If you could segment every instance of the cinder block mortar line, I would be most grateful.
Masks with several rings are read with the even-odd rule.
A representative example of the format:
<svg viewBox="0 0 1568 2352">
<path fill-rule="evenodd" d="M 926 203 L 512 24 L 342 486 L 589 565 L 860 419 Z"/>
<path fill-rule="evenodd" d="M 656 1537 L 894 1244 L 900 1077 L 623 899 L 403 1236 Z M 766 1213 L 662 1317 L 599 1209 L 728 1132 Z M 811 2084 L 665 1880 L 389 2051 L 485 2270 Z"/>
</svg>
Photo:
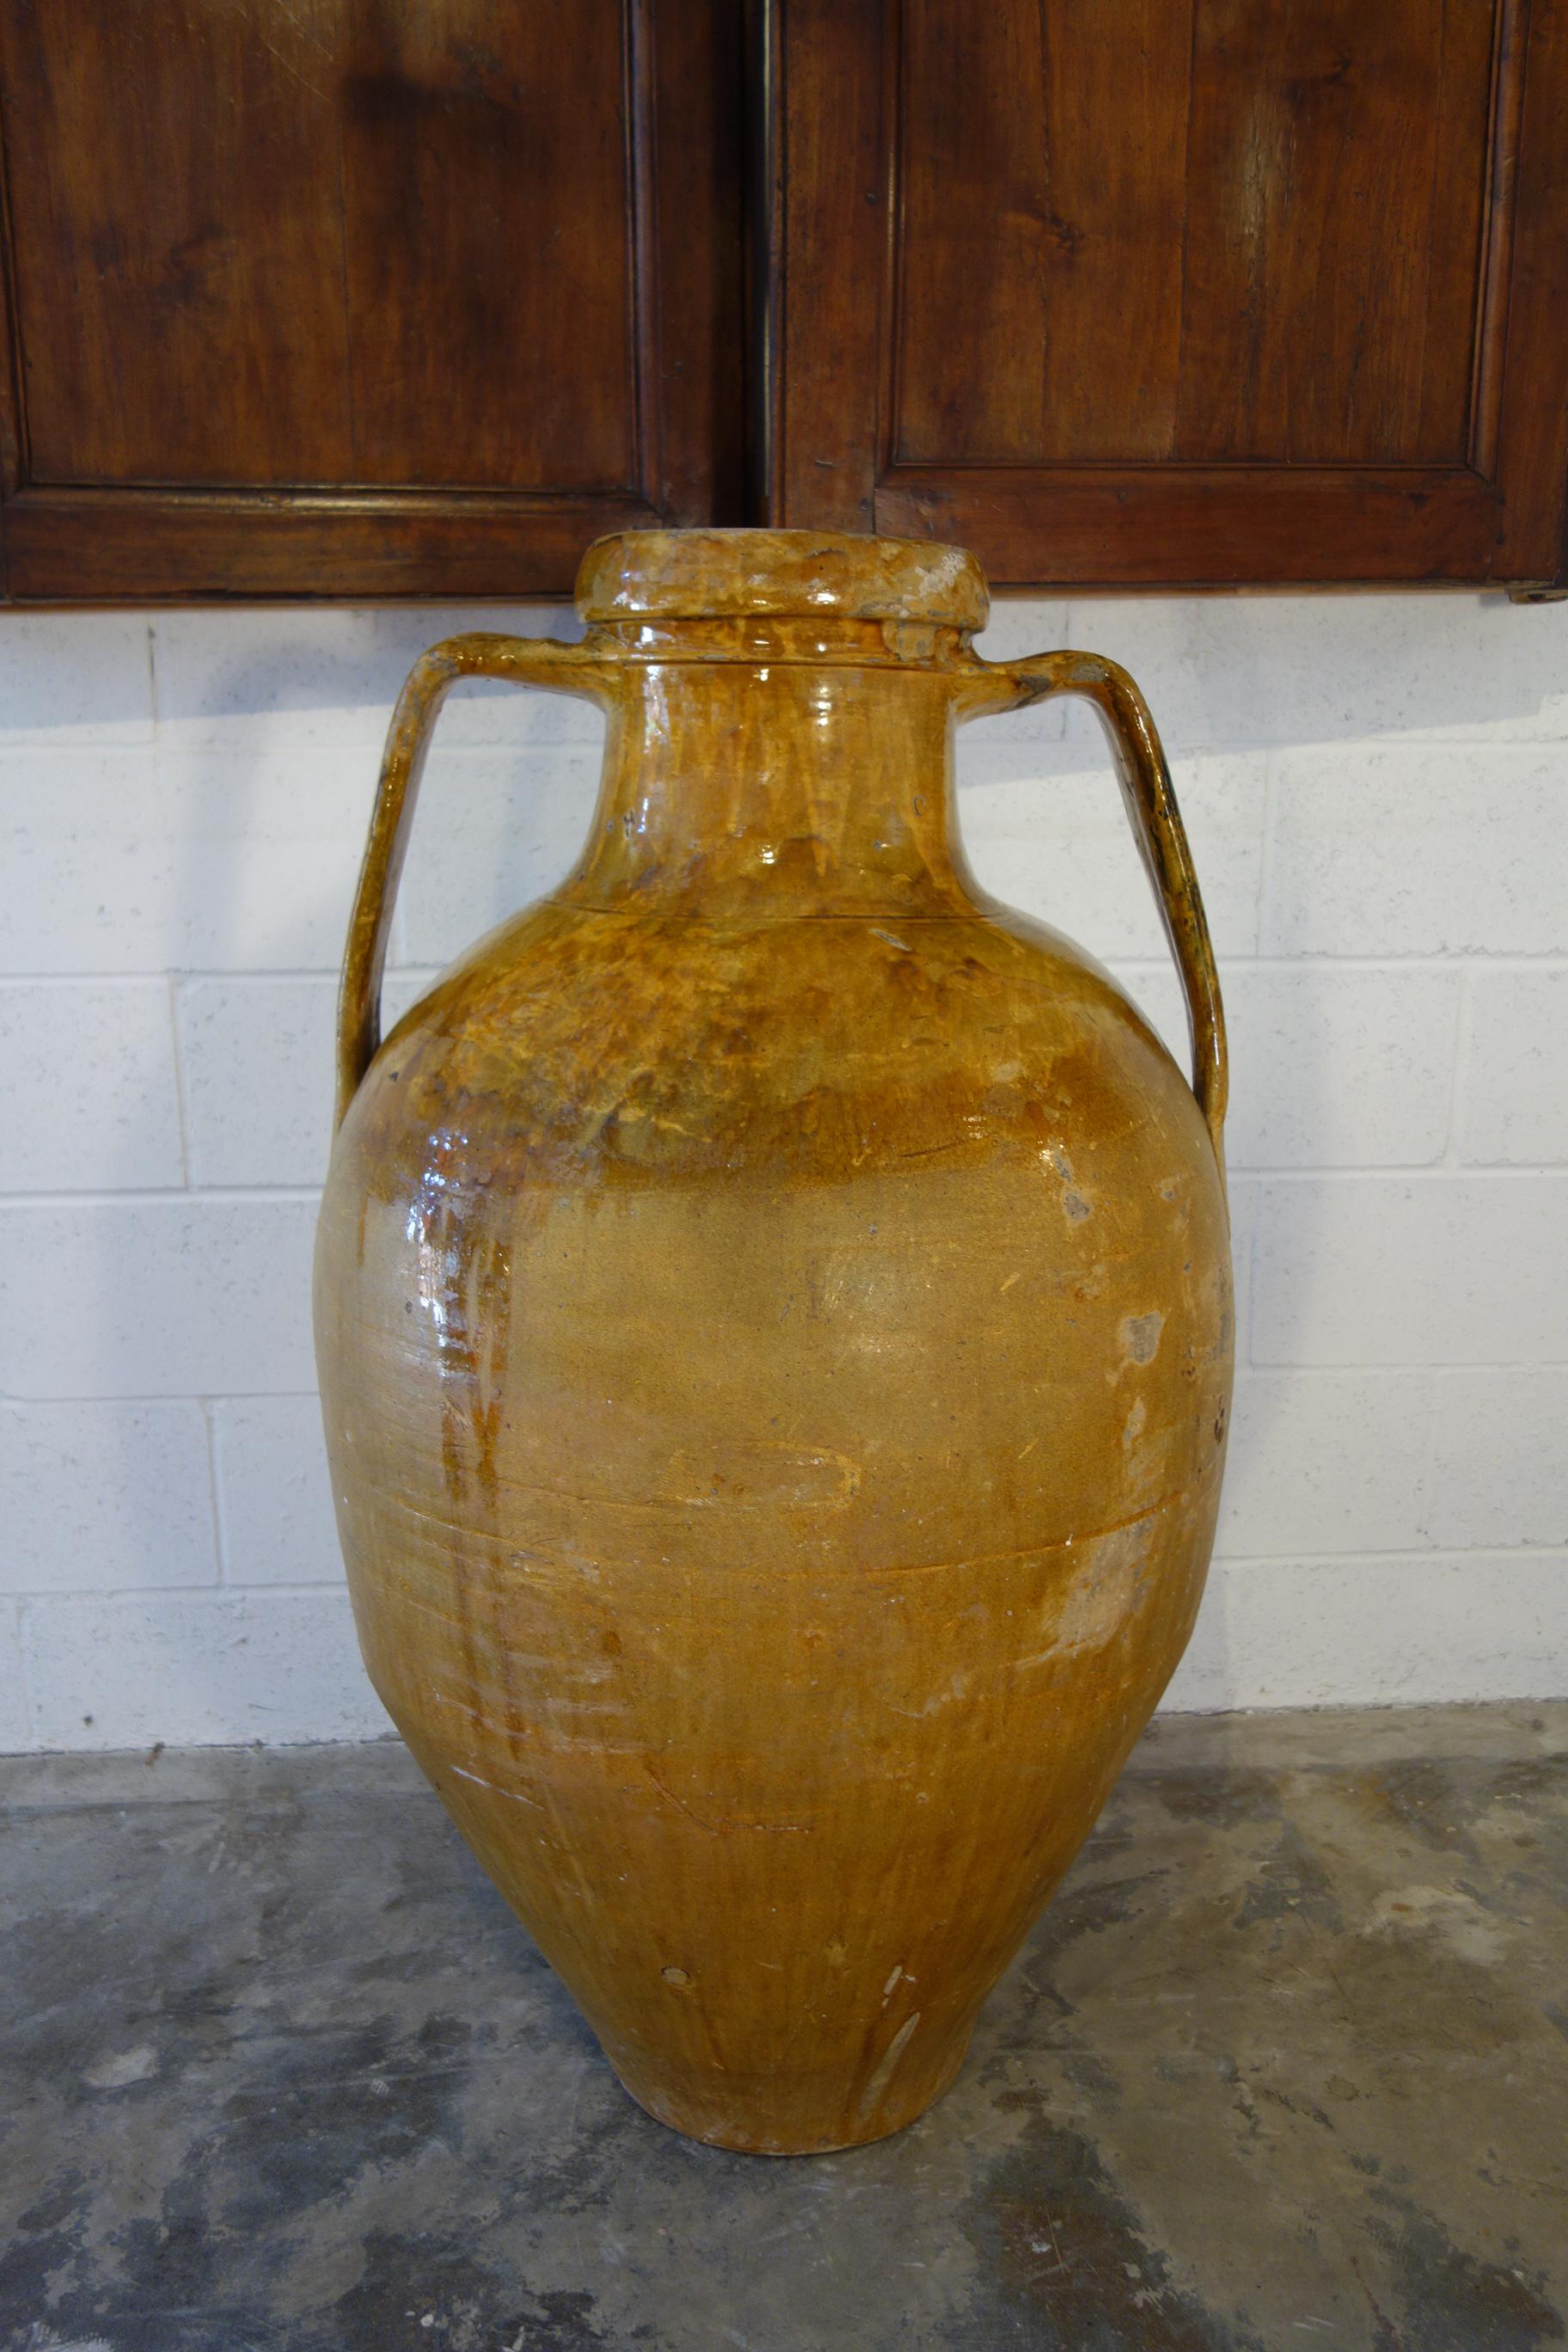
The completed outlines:
<svg viewBox="0 0 1568 2352">
<path fill-rule="evenodd" d="M 45 1412 L 55 1404 L 261 1404 L 321 1395 L 316 1388 L 227 1388 L 206 1397 L 197 1397 L 184 1389 L 174 1393 L 161 1389 L 157 1395 L 129 1397 L 119 1388 L 100 1388 L 85 1397 L 20 1397 L 11 1389 L 0 1393 L 0 1411 Z M 1461 1367 L 1484 1371 L 1542 1371 L 1542 1364 L 1483 1364 L 1479 1367 Z M 1342 1371 L 1379 1371 L 1391 1368 L 1397 1371 L 1419 1371 L 1422 1367 L 1344 1364 Z"/>
<path fill-rule="evenodd" d="M 1434 1379 L 1485 1372 L 1542 1373 L 1568 1369 L 1568 1357 L 1555 1359 L 1524 1358 L 1487 1359 L 1434 1364 L 1424 1359 L 1299 1364 L 1286 1359 L 1250 1359 L 1247 1367 L 1250 1371 L 1300 1380 L 1321 1375 L 1419 1375 Z"/>
<path fill-rule="evenodd" d="M 1477 1373 L 1537 1373 L 1568 1369 L 1568 1356 L 1562 1359 L 1490 1358 L 1435 1364 L 1426 1360 L 1295 1364 L 1277 1360 L 1244 1368 L 1271 1378 L 1304 1382 L 1343 1378 L 1418 1377 L 1434 1381 L 1462 1380 Z M 107 1404 L 133 1408 L 190 1404 L 211 1408 L 229 1402 L 318 1401 L 319 1389 L 299 1387 L 258 1390 L 227 1390 L 207 1392 L 132 1392 L 123 1391 L 42 1397 L 0 1394 L 0 1410 L 45 1410 Z"/>
<path fill-rule="evenodd" d="M 1527 1163 L 1483 1164 L 1435 1161 L 1406 1165 L 1382 1163 L 1324 1167 L 1303 1165 L 1234 1171 L 1284 1183 L 1379 1180 L 1401 1182 L 1521 1181 L 1531 1181 L 1561 1178 L 1568 1171 L 1568 1163 L 1558 1161 Z"/>
<path fill-rule="evenodd" d="M 44 989 L 84 986 L 149 985 L 162 980 L 177 988 L 205 982 L 267 984 L 294 982 L 336 982 L 337 968 L 295 968 L 281 966 L 231 967 L 219 970 L 164 965 L 140 970 L 89 971 L 60 972 L 0 971 L 0 987 L 25 986 Z"/>
<path fill-rule="evenodd" d="M 1418 1524 L 1425 1528 L 1431 1519 L 1436 1475 L 1438 1442 L 1436 1412 L 1427 1410 L 1423 1418 L 1420 1449 L 1420 1464 L 1415 1504 Z"/>
<path fill-rule="evenodd" d="M 1479 1559 L 1530 1565 L 1560 1560 L 1568 1568 L 1568 1550 L 1561 1544 L 1503 1544 L 1482 1541 L 1468 1546 L 1409 1544 L 1375 1549 L 1338 1548 L 1321 1552 L 1293 1546 L 1278 1553 L 1214 1554 L 1213 1567 L 1227 1574 L 1277 1569 L 1283 1563 L 1317 1567 L 1352 1568 L 1403 1560 L 1424 1568 L 1469 1565 Z M 5 1604 L 29 1615 L 57 1606 L 74 1606 L 89 1600 L 128 1608 L 152 1596 L 166 1597 L 173 1605 L 195 1596 L 274 1601 L 343 1593 L 347 1579 L 341 1573 L 311 1580 L 151 1584 L 106 1588 L 48 1589 L 9 1595 Z"/>
<path fill-rule="evenodd" d="M 1568 1368 L 1568 1357 L 1559 1360 L 1510 1358 L 1434 1363 L 1422 1360 L 1401 1362 L 1319 1364 L 1268 1363 L 1256 1368 L 1272 1377 L 1281 1376 L 1299 1381 L 1364 1375 L 1418 1375 L 1424 1379 L 1436 1381 L 1461 1379 L 1478 1372 L 1538 1372 Z"/>
<path fill-rule="evenodd" d="M 100 1405 L 133 1407 L 203 1403 L 204 1398 L 186 1392 L 129 1395 L 117 1389 L 69 1395 L 24 1395 L 12 1391 L 0 1392 L 0 1410 L 46 1410 L 63 1406 L 83 1408 Z M 204 1401 L 216 1403 L 287 1401 L 316 1397 L 319 1391 L 299 1389 L 229 1388 Z M 1476 1369 L 1550 1369 L 1537 1365 L 1481 1366 Z M 1347 1368 L 1359 1370 L 1369 1369 L 1359 1366 Z"/>
<path fill-rule="evenodd" d="M 1277 1166 L 1228 1163 L 1228 1174 L 1237 1181 L 1286 1184 L 1383 1181 L 1398 1184 L 1456 1181 L 1512 1184 L 1548 1181 L 1568 1176 L 1568 1161 L 1521 1163 L 1454 1162 L 1445 1160 L 1432 1162 Z M 294 1205 L 320 1202 L 321 1185 L 226 1186 L 189 1185 L 179 1187 L 0 1192 L 0 1208 L 78 1210 L 131 1205 L 195 1205 L 208 1202 L 232 1205 Z"/>
<path fill-rule="evenodd" d="M 94 1208 L 126 1205 L 191 1204 L 212 1201 L 232 1205 L 306 1203 L 320 1202 L 321 1184 L 231 1187 L 207 1186 L 128 1188 L 120 1190 L 87 1189 L 77 1192 L 66 1191 L 0 1192 L 0 1202 L 14 1208 Z"/>
<path fill-rule="evenodd" d="M 1443 953 L 1342 954 L 1308 951 L 1289 954 L 1244 952 L 1218 948 L 1215 952 L 1222 971 L 1288 971 L 1325 967 L 1343 971 L 1452 971 L 1462 966 L 1500 972 L 1513 969 L 1539 972 L 1568 968 L 1568 953 L 1558 950 L 1531 953 L 1469 947 Z M 125 984 L 147 985 L 164 979 L 180 988 L 194 983 L 258 984 L 318 982 L 336 983 L 340 968 L 331 966 L 252 965 L 229 967 L 150 965 L 141 969 L 86 970 L 65 972 L 0 969 L 0 986 L 54 988 Z M 1112 955 L 1106 959 L 1117 971 L 1152 974 L 1171 969 L 1155 951 Z M 426 962 L 395 962 L 389 956 L 387 970 L 404 981 L 437 980 L 448 966 Z"/>
<path fill-rule="evenodd" d="M 1526 953 L 1513 949 L 1494 950 L 1470 945 L 1439 952 L 1405 953 L 1394 950 L 1375 954 L 1310 950 L 1258 953 L 1226 950 L 1216 945 L 1216 960 L 1223 965 L 1255 964 L 1262 968 L 1285 969 L 1317 966 L 1370 970 L 1450 970 L 1463 961 L 1502 971 L 1514 967 L 1534 971 L 1563 966 L 1568 960 L 1562 949 Z M 425 963 L 395 967 L 409 973 L 426 971 L 437 977 L 447 966 Z M 1117 962 L 1154 964 L 1158 959 L 1153 954 L 1114 958 Z M 226 979 L 244 976 L 237 969 L 201 976 Z M 531 902 L 521 902 L 512 912 L 521 912 Z M 279 970 L 277 977 L 291 976 Z"/>
<path fill-rule="evenodd" d="M 1339 971 L 1452 971 L 1463 963 L 1492 971 L 1523 970 L 1536 971 L 1560 969 L 1567 960 L 1560 948 L 1531 952 L 1514 950 L 1491 950 L 1471 943 L 1441 951 L 1405 952 L 1394 949 L 1375 953 L 1306 949 L 1253 953 L 1226 950 L 1216 941 L 1216 961 L 1222 972 L 1238 968 L 1281 970 L 1324 968 Z M 1156 968 L 1159 959 L 1152 950 L 1112 954 L 1100 957 L 1115 968 Z"/>
<path fill-rule="evenodd" d="M 1152 667 L 1142 678 L 1151 693 L 1152 715 L 1168 761 L 1174 769 L 1184 761 L 1224 757 L 1261 758 L 1274 752 L 1331 756 L 1350 751 L 1396 752 L 1406 746 L 1426 751 L 1445 750 L 1528 752 L 1568 741 L 1568 720 L 1552 723 L 1530 733 L 1496 732 L 1498 722 L 1480 720 L 1442 728 L 1396 726 L 1364 712 L 1358 730 L 1331 731 L 1306 718 L 1293 731 L 1275 737 L 1206 732 L 1187 737 L 1174 725 L 1163 725 L 1160 703 L 1165 697 Z M 1103 742 L 1099 735 L 1066 731 L 1076 715 L 1085 727 L 1092 725 L 1088 706 L 1078 698 L 1063 695 L 1057 699 L 1065 728 L 1061 739 L 1037 732 L 1015 740 L 1043 744 L 1063 740 L 1089 764 Z M 1081 630 L 1070 615 L 1066 645 L 1077 650 L 1095 650 L 1092 625 L 1087 621 Z M 976 740 L 968 726 L 958 731 L 959 746 L 1002 749 L 1008 740 L 1002 732 Z M 1126 666 L 1140 677 L 1138 659 L 1129 654 Z M 1433 592 L 1418 592 L 1424 600 Z"/>
<path fill-rule="evenodd" d="M 1319 1164 L 1305 1160 L 1290 1164 L 1227 1160 L 1231 1176 L 1275 1180 L 1318 1181 L 1330 1178 L 1383 1178 L 1400 1179 L 1442 1175 L 1482 1176 L 1510 1171 L 1527 1176 L 1549 1176 L 1563 1173 L 1568 1162 L 1521 1163 L 1458 1163 L 1440 1155 L 1430 1160 L 1411 1162 L 1391 1161 L 1350 1164 L 1339 1162 Z"/>
<path fill-rule="evenodd" d="M 107 1586 L 88 1583 L 20 1588 L 9 1596 L 19 1606 L 36 1607 L 57 1601 L 72 1603 L 93 1598 L 104 1601 L 132 1601 L 144 1596 L 165 1595 L 179 1600 L 224 1592 L 296 1588 L 237 1584 L 226 1585 L 216 1571 L 205 1581 L 146 1580 Z M 322 1590 L 321 1585 L 297 1588 L 301 1590 Z"/>
<path fill-rule="evenodd" d="M 1462 1160 L 1449 1154 L 1431 1160 L 1278 1164 L 1226 1159 L 1231 1179 L 1282 1183 L 1383 1180 L 1400 1181 L 1437 1180 L 1528 1181 L 1548 1180 L 1568 1173 L 1568 1160 L 1526 1163 Z M 122 1205 L 194 1204 L 215 1202 L 230 1205 L 300 1203 L 320 1200 L 321 1185 L 293 1185 L 228 1187 L 204 1184 L 188 1177 L 182 1187 L 24 1191 L 0 1190 L 0 1209 L 84 1209 Z"/>
<path fill-rule="evenodd" d="M 338 970 L 322 968 L 295 968 L 284 966 L 252 966 L 224 971 L 179 969 L 171 975 L 175 984 L 182 992 L 191 987 L 236 984 L 264 987 L 310 984 L 335 987 L 339 977 Z"/>
<path fill-rule="evenodd" d="M 1215 1553 L 1212 1565 L 1227 1573 L 1278 1568 L 1285 1562 L 1313 1568 L 1372 1566 L 1398 1560 L 1423 1566 L 1465 1566 L 1479 1559 L 1532 1564 L 1561 1559 L 1568 1567 L 1568 1550 L 1561 1544 L 1508 1544 L 1479 1542 L 1468 1546 L 1409 1544 L 1373 1549 L 1339 1548 L 1321 1552 L 1296 1546 L 1276 1553 Z M 107 1588 L 89 1587 L 26 1591 L 7 1597 L 11 1606 L 30 1612 L 94 1600 L 119 1606 L 132 1606 L 150 1595 L 166 1596 L 171 1603 L 180 1603 L 194 1596 L 281 1601 L 345 1591 L 346 1577 L 342 1572 L 312 1580 L 149 1584 Z"/>
<path fill-rule="evenodd" d="M 1255 958 L 1262 950 L 1275 856 L 1276 811 L 1278 782 L 1274 753 L 1271 749 L 1264 751 L 1261 831 L 1255 898 L 1252 954 Z"/>
<path fill-rule="evenodd" d="M 1273 1554 L 1253 1551 L 1235 1554 L 1215 1550 L 1213 1565 L 1228 1570 L 1247 1570 L 1253 1568 L 1276 1568 L 1283 1561 L 1299 1562 L 1304 1566 L 1333 1565 L 1350 1567 L 1363 1563 L 1407 1560 L 1426 1566 L 1470 1563 L 1479 1557 L 1534 1561 L 1561 1559 L 1568 1565 L 1568 1551 L 1562 1543 L 1512 1544 L 1481 1541 L 1470 1545 L 1410 1544 L 1373 1549 L 1339 1547 L 1330 1550 L 1314 1550 L 1292 1546 Z"/>
<path fill-rule="evenodd" d="M 1347 973 L 1380 974 L 1386 971 L 1452 973 L 1462 968 L 1484 967 L 1489 973 L 1516 968 L 1535 973 L 1568 967 L 1568 955 L 1559 950 L 1531 955 L 1512 951 L 1494 953 L 1468 948 L 1437 954 L 1369 954 L 1365 955 L 1300 953 L 1220 954 L 1218 958 L 1222 971 L 1296 971 L 1304 967 L 1330 966 Z M 1153 953 L 1117 956 L 1107 959 L 1117 971 L 1153 973 L 1172 968 Z"/>
<path fill-rule="evenodd" d="M 84 1587 L 26 1592 L 13 1596 L 18 1608 L 36 1612 L 56 1603 L 71 1606 L 91 1600 L 129 1607 L 151 1596 L 167 1596 L 171 1601 L 183 1601 L 194 1596 L 279 1600 L 346 1591 L 346 1580 L 341 1570 L 336 1576 L 311 1581 L 288 1582 L 212 1582 L 205 1584 L 145 1584 L 108 1588 Z"/>
<path fill-rule="evenodd" d="M 221 1505 L 213 1411 L 214 1399 L 205 1395 L 197 1399 L 203 1423 L 209 1498 L 213 1529 L 216 1588 L 228 1587 L 228 1543 L 225 1515 Z"/>
<path fill-rule="evenodd" d="M 317 1582 L 266 1583 L 231 1585 L 126 1587 L 105 1590 L 57 1591 L 19 1596 L 18 1606 L 33 1616 L 54 1606 L 73 1607 L 91 1600 L 118 1608 L 132 1608 L 153 1594 L 174 1604 L 193 1598 L 270 1601 L 327 1594 L 346 1596 L 346 1579 L 336 1578 Z"/>
<path fill-rule="evenodd" d="M 180 1153 L 185 1189 L 189 1191 L 193 1185 L 195 1173 L 191 1120 L 189 1114 L 179 987 L 177 981 L 172 974 L 167 984 L 168 1015 L 170 1023 L 176 1114 L 178 1123 Z"/>
</svg>

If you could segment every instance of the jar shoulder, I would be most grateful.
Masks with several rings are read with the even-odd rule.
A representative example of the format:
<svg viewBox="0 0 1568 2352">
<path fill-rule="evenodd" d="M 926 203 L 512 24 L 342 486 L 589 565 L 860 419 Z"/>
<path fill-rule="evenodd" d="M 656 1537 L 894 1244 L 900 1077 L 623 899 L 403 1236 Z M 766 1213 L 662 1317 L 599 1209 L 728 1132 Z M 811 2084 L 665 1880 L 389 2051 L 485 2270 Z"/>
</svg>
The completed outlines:
<svg viewBox="0 0 1568 2352">
<path fill-rule="evenodd" d="M 409 1011 L 384 1044 L 344 1127 L 354 1157 L 398 1160 L 433 1133 L 462 1134 L 468 1150 L 552 1163 L 564 1153 L 602 1168 L 672 1174 L 770 1164 L 827 1173 L 946 1153 L 957 1162 L 1012 1151 L 1141 1147 L 1201 1165 L 1208 1142 L 1185 1078 L 1138 1009 L 1102 966 L 1061 935 L 1009 909 L 981 908 L 969 919 L 822 919 L 729 930 L 544 903 L 481 940 Z"/>
</svg>

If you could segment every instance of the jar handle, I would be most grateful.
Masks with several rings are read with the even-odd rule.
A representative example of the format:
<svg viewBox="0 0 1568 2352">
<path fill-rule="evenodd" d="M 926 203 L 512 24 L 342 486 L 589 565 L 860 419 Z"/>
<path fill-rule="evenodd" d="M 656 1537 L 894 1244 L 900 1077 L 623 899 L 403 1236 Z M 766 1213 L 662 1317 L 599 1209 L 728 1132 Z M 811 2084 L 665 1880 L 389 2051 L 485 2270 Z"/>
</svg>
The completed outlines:
<svg viewBox="0 0 1568 2352">
<path fill-rule="evenodd" d="M 608 702 L 613 699 L 612 664 L 600 648 L 588 644 L 476 633 L 447 639 L 427 650 L 413 667 L 399 696 L 386 741 L 373 818 L 348 932 L 338 1004 L 334 1132 L 341 1125 L 381 1042 L 381 989 L 390 920 L 433 724 L 448 688 L 460 677 L 486 675 Z"/>
<path fill-rule="evenodd" d="M 1228 1096 L 1228 1067 L 1223 1004 L 1201 893 L 1163 750 L 1146 702 L 1131 676 L 1115 662 L 1079 651 L 1058 651 L 1009 663 L 988 663 L 974 656 L 970 691 L 957 696 L 959 716 L 1023 708 L 1057 694 L 1077 694 L 1094 703 L 1114 751 L 1124 804 L 1156 897 L 1184 992 L 1193 1058 L 1193 1090 L 1223 1167 L 1223 1127 Z"/>
</svg>

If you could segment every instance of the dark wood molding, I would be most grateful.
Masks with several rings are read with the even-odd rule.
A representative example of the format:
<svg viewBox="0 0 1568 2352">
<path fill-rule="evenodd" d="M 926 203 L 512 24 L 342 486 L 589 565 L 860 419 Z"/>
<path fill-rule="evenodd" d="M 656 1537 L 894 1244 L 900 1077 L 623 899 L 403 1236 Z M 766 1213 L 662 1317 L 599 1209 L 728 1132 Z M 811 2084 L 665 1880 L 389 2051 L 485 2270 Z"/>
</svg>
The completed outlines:
<svg viewBox="0 0 1568 2352">
<path fill-rule="evenodd" d="M 437 0 L 406 14 L 353 0 L 303 0 L 268 37 L 220 0 L 177 0 L 158 25 L 108 0 L 0 0 L 0 122 L 14 201 L 3 216 L 9 404 L 0 397 L 8 594 L 23 601 L 284 596 L 565 595 L 585 541 L 602 529 L 728 520 L 742 495 L 740 30 L 731 0 L 584 0 L 542 11 L 534 0 Z"/>
<path fill-rule="evenodd" d="M 1562 578 L 1568 457 L 1568 89 L 1561 0 L 1391 0 L 1379 11 L 1255 0 L 1204 37 L 1201 0 L 1101 0 L 1089 27 L 1077 5 L 952 13 L 934 0 L 784 0 L 786 172 L 778 520 L 952 538 L 975 549 L 998 584 L 1061 587 L 1549 583 Z"/>
<path fill-rule="evenodd" d="M 27 488 L 6 505 L 5 522 L 14 595 L 26 602 L 174 602 L 219 599 L 567 597 L 584 547 L 605 531 L 658 527 L 665 518 L 633 495 L 590 499 L 520 495 L 346 491 L 226 492 Z"/>
</svg>

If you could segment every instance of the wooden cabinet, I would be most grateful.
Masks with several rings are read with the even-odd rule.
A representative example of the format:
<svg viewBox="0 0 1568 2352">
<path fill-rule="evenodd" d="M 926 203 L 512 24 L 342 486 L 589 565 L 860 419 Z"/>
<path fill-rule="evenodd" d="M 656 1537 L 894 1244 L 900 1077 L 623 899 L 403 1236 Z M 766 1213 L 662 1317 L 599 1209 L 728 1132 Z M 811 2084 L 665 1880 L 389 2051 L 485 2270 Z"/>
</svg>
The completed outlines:
<svg viewBox="0 0 1568 2352">
<path fill-rule="evenodd" d="M 588 539 L 619 526 L 755 520 L 935 536 L 973 546 L 999 583 L 1086 586 L 1563 582 L 1568 444 L 1568 0 L 0 0 L 6 369 L 0 367 L 0 541 L 12 599 L 562 594 Z"/>
<path fill-rule="evenodd" d="M 771 452 L 774 510 L 781 520 L 951 538 L 977 551 L 996 582 L 1082 584 L 1555 581 L 1563 576 L 1563 490 L 1568 464 L 1568 7 L 1560 0 L 786 0 L 776 61 L 783 295 Z"/>
<path fill-rule="evenodd" d="M 710 520 L 741 497 L 739 26 L 731 0 L 0 0 L 0 122 L 5 141 L 11 353 L 3 523 L 8 592 L 14 598 L 149 598 L 211 594 L 484 595 L 566 589 L 584 542 L 614 527 Z"/>
</svg>

